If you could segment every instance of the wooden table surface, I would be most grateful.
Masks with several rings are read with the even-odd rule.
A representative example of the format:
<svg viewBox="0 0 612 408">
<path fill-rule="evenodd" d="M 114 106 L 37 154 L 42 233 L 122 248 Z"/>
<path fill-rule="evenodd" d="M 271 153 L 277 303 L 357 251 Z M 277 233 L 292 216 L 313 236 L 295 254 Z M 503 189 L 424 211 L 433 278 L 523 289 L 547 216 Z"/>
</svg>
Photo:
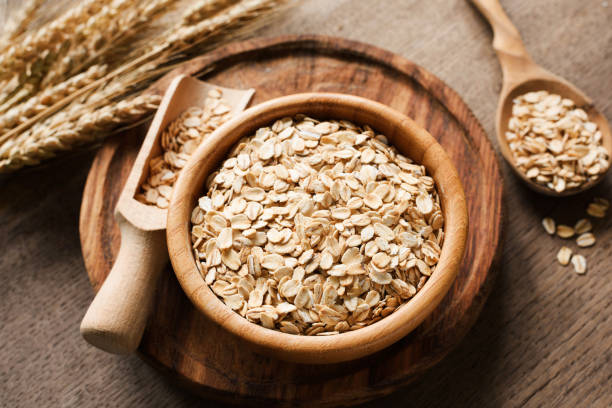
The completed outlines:
<svg viewBox="0 0 612 408">
<path fill-rule="evenodd" d="M 507 211 L 502 268 L 480 319 L 455 351 L 415 383 L 387 397 L 365 406 L 492 407 L 612 407 L 612 279 L 612 217 L 596 222 L 597 246 L 584 250 L 590 270 L 582 277 L 556 263 L 555 255 L 562 242 L 543 233 L 540 219 L 547 214 L 571 224 L 583 214 L 586 203 L 595 195 L 612 199 L 611 175 L 596 190 L 575 198 L 554 199 L 538 196 L 522 186 L 503 163 Z M 46 166 L 0 179 L 0 407 L 61 406 L 166 407 L 221 406 L 211 401 L 204 401 L 170 383 L 135 356 L 124 357 L 106 354 L 85 344 L 77 329 L 92 295 L 82 261 L 78 235 L 78 216 L 81 194 L 93 152 L 85 152 Z M 341 36 L 378 45 L 409 58 L 439 76 L 464 98 L 493 140 L 495 107 L 502 77 L 490 43 L 490 29 L 466 0 L 309 0 L 258 34 L 265 35 L 316 33 Z M 503 5 L 523 35 L 527 48 L 539 63 L 581 87 L 608 118 L 612 118 L 612 6 L 602 0 L 504 0 Z"/>
</svg>

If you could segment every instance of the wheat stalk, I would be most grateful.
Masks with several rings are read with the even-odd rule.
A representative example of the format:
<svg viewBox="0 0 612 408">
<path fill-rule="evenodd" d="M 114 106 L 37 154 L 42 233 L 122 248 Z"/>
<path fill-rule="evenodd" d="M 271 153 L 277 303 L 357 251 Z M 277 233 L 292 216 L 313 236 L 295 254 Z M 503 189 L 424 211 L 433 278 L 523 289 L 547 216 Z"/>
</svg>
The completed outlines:
<svg viewBox="0 0 612 408">
<path fill-rule="evenodd" d="M 155 64 L 149 63 L 133 69 L 109 82 L 107 81 L 95 88 L 95 92 L 83 92 L 87 86 L 78 90 L 69 98 L 65 98 L 59 102 L 67 105 L 60 111 L 45 120 L 39 119 L 26 131 L 17 133 L 11 138 L 6 140 L 0 147 L 0 158 L 6 158 L 9 151 L 18 154 L 30 150 L 21 148 L 22 146 L 36 144 L 46 136 L 50 136 L 59 127 L 67 123 L 77 122 L 81 117 L 86 116 L 91 112 L 95 111 L 106 105 L 110 105 L 130 94 L 141 90 L 143 83 L 147 83 L 150 78 L 157 77 L 160 73 L 155 68 Z M 22 125 L 6 133 L 5 136 L 14 133 Z M 78 93 L 80 98 L 74 98 Z M 65 101 L 71 99 L 71 103 Z"/>
<path fill-rule="evenodd" d="M 253 27 L 252 21 L 275 10 L 291 0 L 205 0 L 199 2 L 182 15 L 181 22 L 165 32 L 137 57 L 134 52 L 126 54 L 118 66 L 103 77 L 78 88 L 63 99 L 52 99 L 40 109 L 31 109 L 32 103 L 28 101 L 12 109 L 28 112 L 34 116 L 18 120 L 18 125 L 2 134 L 0 129 L 0 172 L 13 171 L 25 165 L 37 164 L 42 160 L 77 145 L 92 142 L 129 119 L 142 109 L 150 111 L 153 104 L 149 98 L 137 96 L 146 85 L 172 68 L 171 64 L 187 58 L 191 53 L 209 48 L 235 36 L 247 27 Z M 137 19 L 133 20 L 128 13 L 125 17 L 132 28 L 113 30 L 110 38 L 121 39 L 132 38 L 133 28 L 147 25 Z M 115 47 L 103 46 L 97 55 L 81 62 L 86 67 L 91 61 L 99 62 L 111 57 L 116 51 Z M 155 8 L 169 0 L 151 0 L 143 7 L 151 7 L 150 15 L 157 13 Z M 73 45 L 63 54 L 68 57 L 78 45 L 92 44 L 71 39 Z M 117 126 L 111 126 L 107 114 L 117 115 L 113 122 Z M 63 52 L 56 47 L 53 55 L 58 55 Z M 101 11 L 90 19 L 100 18 Z M 132 116 L 125 116 L 124 112 L 132 112 Z M 127 103 L 116 102 L 126 98 Z M 78 69 L 73 66 L 66 72 Z M 65 71 L 58 78 L 68 75 Z M 50 72 L 57 68 L 57 63 Z M 107 44 L 116 44 L 112 41 Z"/>
<path fill-rule="evenodd" d="M 201 21 L 205 18 L 209 18 L 224 9 L 240 1 L 238 0 L 207 0 L 192 5 L 182 16 L 181 21 L 181 25 L 190 25 Z"/>
<path fill-rule="evenodd" d="M 209 40 L 214 35 L 242 27 L 251 20 L 260 15 L 271 10 L 282 1 L 274 0 L 247 0 L 228 9 L 222 13 L 193 26 L 179 28 L 176 32 L 156 45 L 146 54 L 118 68 L 106 76 L 83 88 L 64 100 L 58 102 L 49 108 L 13 129 L 0 136 L 0 143 L 3 143 L 26 130 L 35 123 L 40 121 L 57 112 L 73 100 L 98 88 L 108 81 L 153 60 L 155 66 L 159 66 L 172 59 L 169 55 L 185 53 L 191 48 Z"/>
<path fill-rule="evenodd" d="M 2 99 L 4 103 L 1 112 L 5 112 L 9 108 L 39 91 L 40 83 L 47 73 L 50 67 L 57 58 L 69 48 L 71 36 L 78 37 L 79 30 L 75 28 L 87 21 L 90 16 L 100 10 L 100 4 L 94 0 L 87 0 L 79 6 L 66 12 L 59 18 L 47 24 L 34 33 L 24 35 L 17 40 L 11 42 L 11 46 L 0 54 L 0 78 L 6 79 L 12 77 L 17 80 L 13 83 L 13 89 Z M 19 95 L 19 99 L 14 98 L 14 95 Z M 5 103 L 9 100 L 10 104 Z"/>
<path fill-rule="evenodd" d="M 39 7 L 43 4 L 45 0 L 28 0 L 10 20 L 5 26 L 0 39 L 0 48 L 4 48 L 10 44 L 10 41 L 15 39 L 24 33 L 34 18 Z"/>
<path fill-rule="evenodd" d="M 206 41 L 213 35 L 229 29 L 236 29 L 250 21 L 255 17 L 274 10 L 281 2 L 274 0 L 247 0 L 238 3 L 226 9 L 223 13 L 217 14 L 194 25 L 190 25 L 182 26 L 166 40 L 167 47 L 172 49 L 173 52 L 185 52 L 190 48 Z"/>
<path fill-rule="evenodd" d="M 102 6 L 100 0 L 86 0 L 78 6 L 66 12 L 59 18 L 51 22 L 32 34 L 25 35 L 21 40 L 10 47 L 0 56 L 0 79 L 4 79 L 12 76 L 14 72 L 25 71 L 36 60 L 38 56 L 44 53 L 51 53 L 58 50 L 64 42 L 69 40 L 77 25 L 88 21 L 89 18 L 100 10 Z"/>
<path fill-rule="evenodd" d="M 14 171 L 27 165 L 37 165 L 43 160 L 53 157 L 60 152 L 72 149 L 77 146 L 93 142 L 109 134 L 126 123 L 138 122 L 155 110 L 162 98 L 156 95 L 140 95 L 111 105 L 107 105 L 81 116 L 77 121 L 67 122 L 53 130 L 50 135 L 42 135 L 48 130 L 50 126 L 42 126 L 32 129 L 22 145 L 14 146 L 2 155 L 7 157 L 0 159 L 0 173 L 4 173 Z"/>
<path fill-rule="evenodd" d="M 46 89 L 25 102 L 10 109 L 4 114 L 0 116 L 0 132 L 4 132 L 13 128 L 17 125 L 23 123 L 48 108 L 55 103 L 63 99 L 83 87 L 102 77 L 106 72 L 106 66 L 102 65 L 94 65 L 85 72 L 72 77 L 67 80 L 52 87 Z"/>
<path fill-rule="evenodd" d="M 122 60 L 112 51 L 119 47 L 132 36 L 137 33 L 139 28 L 150 23 L 154 18 L 168 7 L 175 0 L 153 0 L 140 4 L 134 0 L 115 0 L 109 6 L 105 7 L 98 13 L 90 18 L 85 27 L 80 28 L 80 41 L 73 41 L 70 48 L 50 69 L 42 84 L 43 87 L 56 83 L 69 75 L 73 75 L 80 72 L 95 63 L 112 64 Z"/>
</svg>

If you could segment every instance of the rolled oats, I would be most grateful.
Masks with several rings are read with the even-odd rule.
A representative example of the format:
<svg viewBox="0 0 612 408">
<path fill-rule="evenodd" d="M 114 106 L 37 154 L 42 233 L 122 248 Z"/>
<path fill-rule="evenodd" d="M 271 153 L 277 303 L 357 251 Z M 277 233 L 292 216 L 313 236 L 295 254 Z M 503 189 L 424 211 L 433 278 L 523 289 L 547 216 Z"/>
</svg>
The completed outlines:
<svg viewBox="0 0 612 408">
<path fill-rule="evenodd" d="M 557 259 L 560 264 L 564 266 L 568 265 L 569 264 L 572 253 L 571 249 L 567 247 L 563 246 L 559 251 L 557 254 Z"/>
<path fill-rule="evenodd" d="M 575 233 L 574 229 L 570 226 L 569 226 L 561 224 L 557 226 L 557 230 L 556 231 L 558 236 L 565 239 L 570 238 L 575 235 Z"/>
<path fill-rule="evenodd" d="M 595 244 L 596 240 L 595 236 L 592 233 L 588 232 L 582 234 L 577 237 L 576 242 L 579 247 L 587 247 L 591 246 Z"/>
<path fill-rule="evenodd" d="M 592 225 L 591 223 L 588 219 L 584 218 L 576 222 L 574 229 L 577 234 L 582 234 L 588 232 L 592 230 Z"/>
<path fill-rule="evenodd" d="M 589 216 L 596 218 L 604 218 L 609 207 L 607 200 L 603 199 L 595 199 L 593 202 L 589 203 L 586 211 Z"/>
<path fill-rule="evenodd" d="M 542 219 L 542 224 L 545 230 L 549 235 L 553 235 L 555 233 L 556 229 L 555 221 L 551 218 L 550 217 L 546 217 Z"/>
<path fill-rule="evenodd" d="M 602 144 L 602 134 L 595 123 L 589 121 L 585 111 L 577 107 L 572 100 L 544 91 L 530 92 L 515 98 L 512 113 L 505 136 L 517 168 L 533 181 L 559 193 L 579 187 L 588 182 L 596 180 L 606 171 L 610 164 L 610 154 Z"/>
<path fill-rule="evenodd" d="M 359 127 L 347 121 L 320 121 L 300 115 L 276 121 L 272 126 L 258 129 L 253 136 L 240 140 L 217 171 L 208 178 L 206 196 L 201 198 L 191 217 L 194 254 L 201 274 L 216 295 L 232 309 L 251 322 L 287 333 L 306 335 L 331 335 L 364 327 L 387 316 L 416 294 L 435 270 L 441 251 L 444 221 L 433 179 L 427 175 L 424 167 L 412 162 L 387 144 L 387 139 L 367 126 Z"/>
<path fill-rule="evenodd" d="M 160 156 L 154 157 L 149 161 L 149 173 L 147 179 L 141 186 L 139 192 L 135 195 L 135 199 L 147 205 L 154 205 L 163 209 L 167 209 L 172 192 L 172 189 L 180 171 L 184 166 L 191 155 L 199 145 L 203 139 L 231 117 L 230 108 L 222 98 L 224 94 L 218 88 L 210 91 L 203 107 L 192 107 L 188 109 L 166 127 L 160 137 L 161 147 L 163 152 Z M 245 166 L 244 158 L 240 158 L 239 166 Z"/>
<path fill-rule="evenodd" d="M 587 269 L 587 267 L 586 258 L 582 255 L 578 254 L 574 254 L 571 259 L 571 261 L 574 267 L 575 272 L 578 274 L 585 274 Z"/>
</svg>

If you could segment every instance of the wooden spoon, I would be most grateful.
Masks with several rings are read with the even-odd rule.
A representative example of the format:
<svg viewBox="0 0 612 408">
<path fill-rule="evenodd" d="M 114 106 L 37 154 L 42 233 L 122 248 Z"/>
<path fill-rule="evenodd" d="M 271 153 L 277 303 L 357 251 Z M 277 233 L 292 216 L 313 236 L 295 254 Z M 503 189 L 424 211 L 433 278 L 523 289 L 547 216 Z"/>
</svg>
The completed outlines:
<svg viewBox="0 0 612 408">
<path fill-rule="evenodd" d="M 121 246 L 113 267 L 94 299 L 82 321 L 80 331 L 86 341 L 99 348 L 112 353 L 124 354 L 133 352 L 139 345 L 151 307 L 157 279 L 168 260 L 165 231 L 167 210 L 141 203 L 134 198 L 142 183 L 148 175 L 149 160 L 161 154 L 160 136 L 169 123 L 191 106 L 203 106 L 209 92 L 214 89 L 221 89 L 224 100 L 234 115 L 246 108 L 255 90 L 236 90 L 211 85 L 186 76 L 179 76 L 171 83 L 161 102 L 123 189 L 115 210 L 115 216 L 121 232 Z"/>
<path fill-rule="evenodd" d="M 601 174 L 597 180 L 586 183 L 577 188 L 563 191 L 559 193 L 527 178 L 525 174 L 517 168 L 513 155 L 508 145 L 505 135 L 512 112 L 513 99 L 528 92 L 544 90 L 572 100 L 588 114 L 589 120 L 597 124 L 602 134 L 603 146 L 612 153 L 612 137 L 608 121 L 593 105 L 592 101 L 586 95 L 573 85 L 564 79 L 550 72 L 536 64 L 527 52 L 518 31 L 505 13 L 498 0 L 471 0 L 491 25 L 494 34 L 493 45 L 501 65 L 503 74 L 503 83 L 496 113 L 496 123 L 497 137 L 502 155 L 514 171 L 529 187 L 538 192 L 552 196 L 565 196 L 579 193 L 592 187 L 604 178 L 606 174 Z"/>
</svg>

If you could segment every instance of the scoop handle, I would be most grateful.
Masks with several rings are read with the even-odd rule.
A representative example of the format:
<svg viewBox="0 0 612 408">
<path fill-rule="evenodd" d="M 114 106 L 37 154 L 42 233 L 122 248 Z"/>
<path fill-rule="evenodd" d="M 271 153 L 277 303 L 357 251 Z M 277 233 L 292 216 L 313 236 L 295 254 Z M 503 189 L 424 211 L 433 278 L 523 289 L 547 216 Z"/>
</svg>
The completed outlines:
<svg viewBox="0 0 612 408">
<path fill-rule="evenodd" d="M 470 0 L 490 24 L 494 34 L 493 45 L 501 65 L 505 82 L 519 82 L 528 72 L 539 69 L 528 53 L 523 43 L 520 34 L 504 11 L 498 0 Z"/>
<path fill-rule="evenodd" d="M 144 231 L 136 228 L 118 212 L 116 217 L 121 233 L 121 243 L 119 253 L 110 272 L 86 313 L 80 327 L 80 331 L 85 340 L 96 347 L 111 353 L 126 354 L 135 351 L 139 344 L 143 334 L 147 319 L 152 307 L 152 302 L 157 280 L 168 260 L 168 255 L 164 230 Z"/>
</svg>

